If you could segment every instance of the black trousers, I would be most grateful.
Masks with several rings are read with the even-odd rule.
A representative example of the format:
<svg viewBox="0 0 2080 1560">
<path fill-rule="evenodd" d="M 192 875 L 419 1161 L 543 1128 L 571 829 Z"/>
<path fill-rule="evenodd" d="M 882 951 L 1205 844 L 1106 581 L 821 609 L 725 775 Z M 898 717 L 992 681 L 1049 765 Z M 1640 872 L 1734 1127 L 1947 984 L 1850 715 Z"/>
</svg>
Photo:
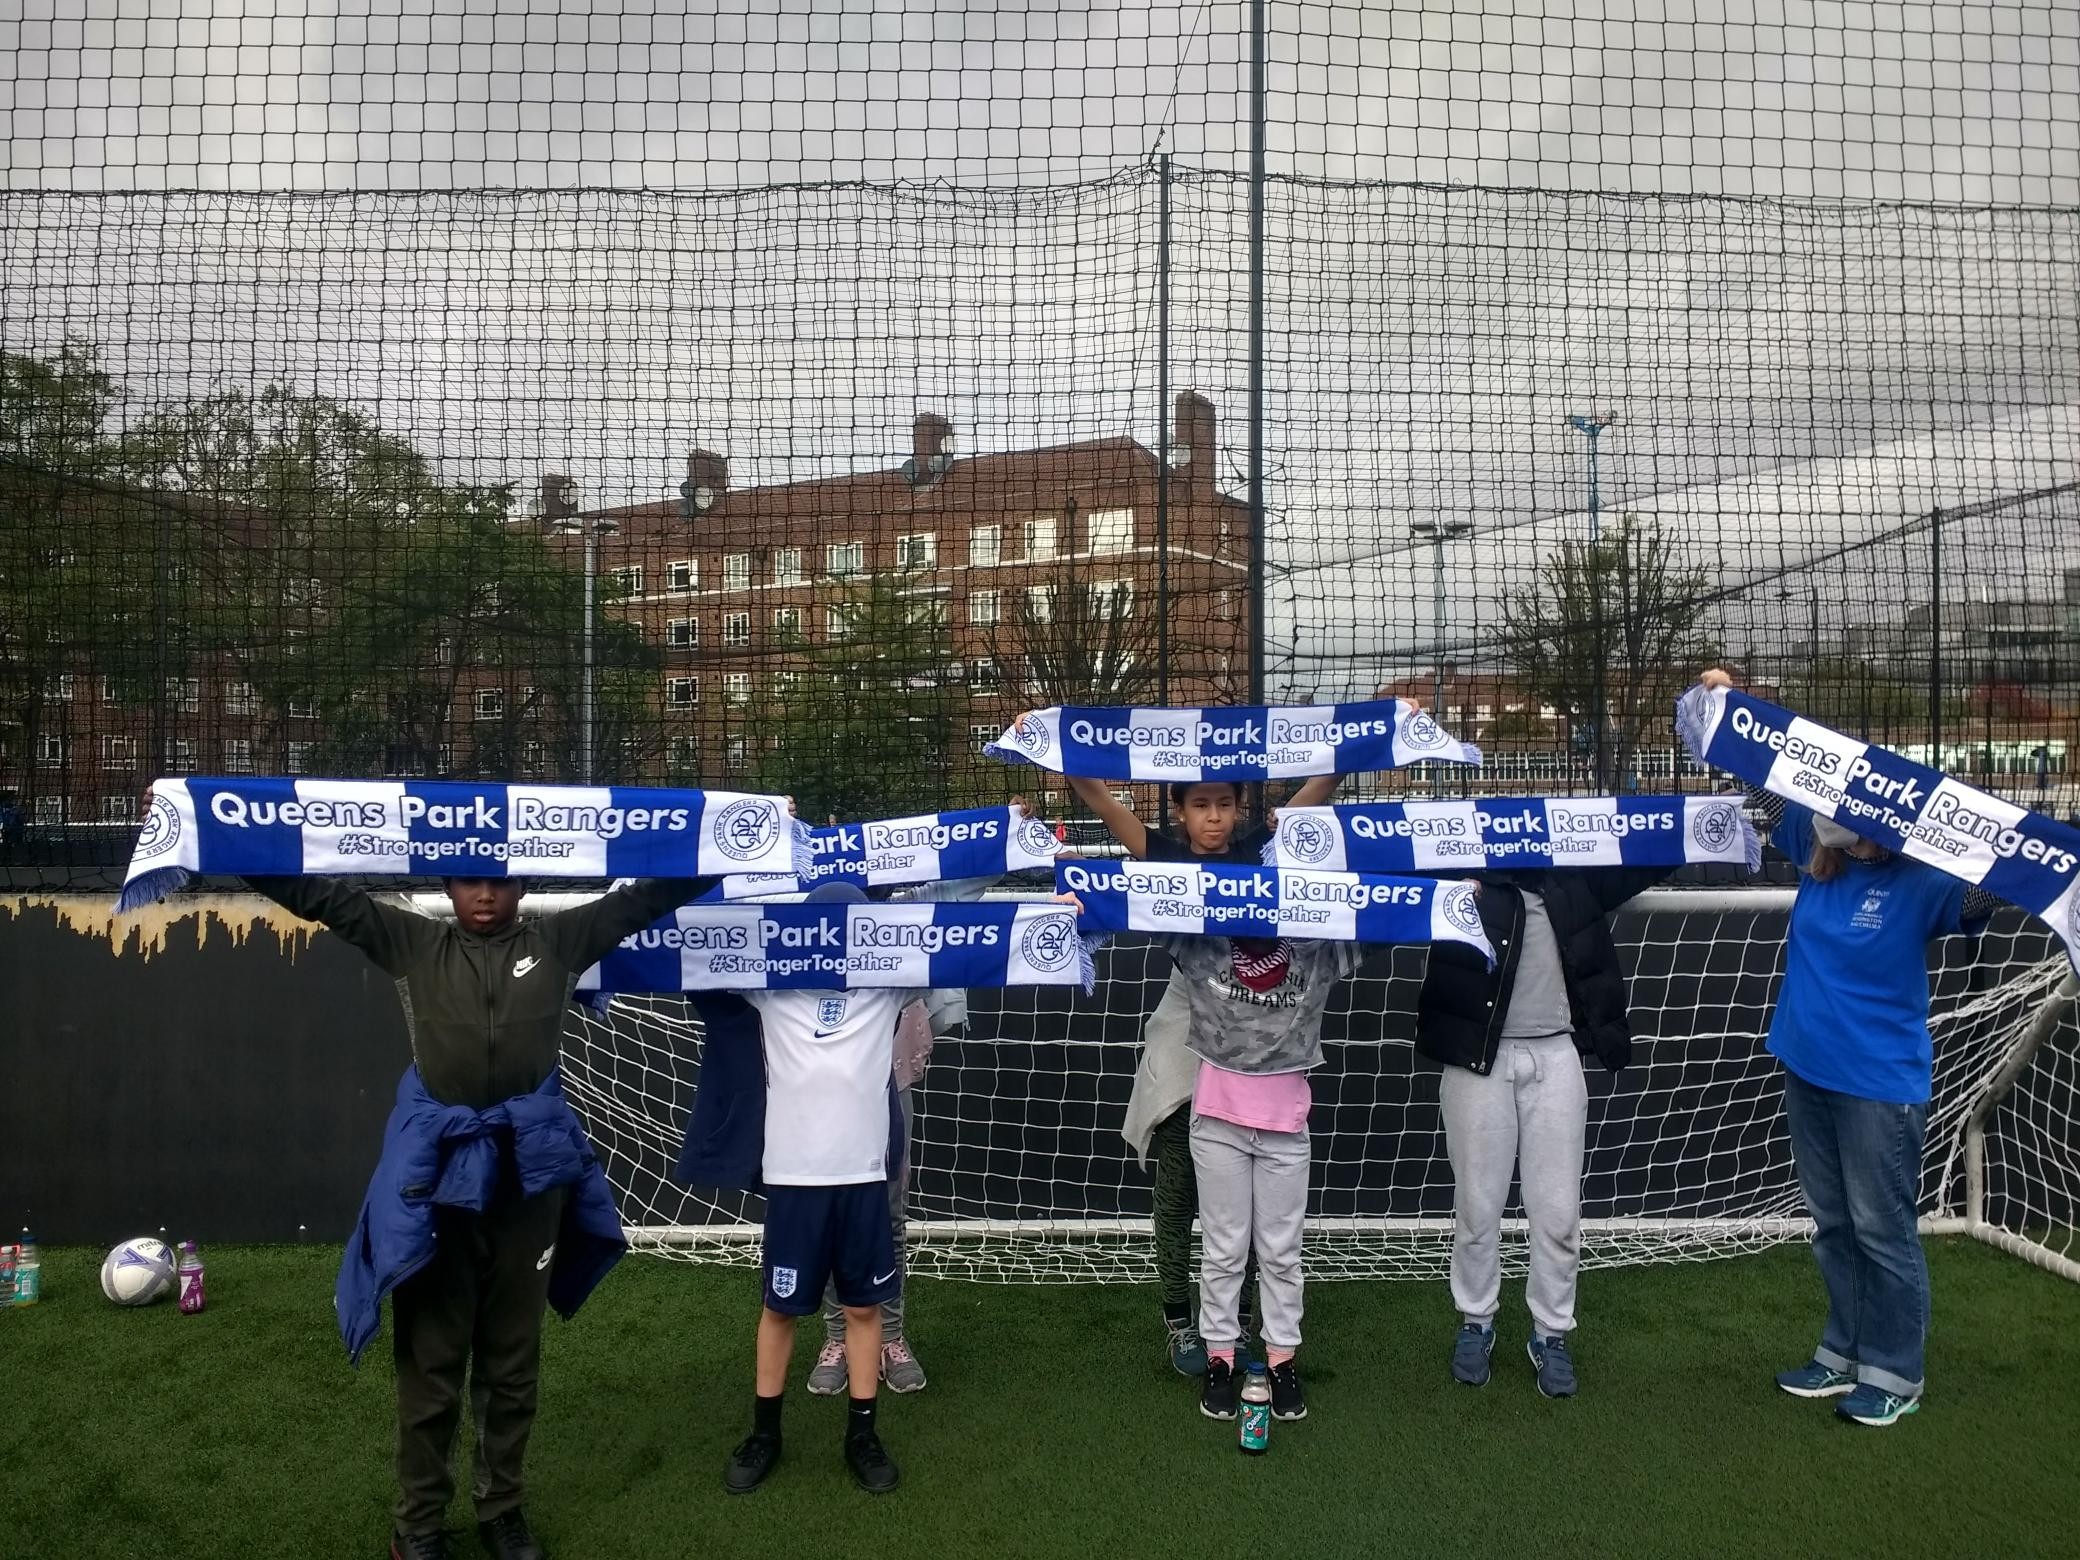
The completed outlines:
<svg viewBox="0 0 2080 1560">
<path fill-rule="evenodd" d="M 466 1382 L 477 1439 L 474 1463 L 474 1492 L 477 1521 L 490 1520 L 522 1503 L 522 1463 L 537 1409 L 540 1336 L 565 1192 L 556 1189 L 532 1198 L 503 1194 L 480 1215 L 444 1208 L 436 1212 L 437 1249 L 433 1261 L 393 1292 L 393 1341 L 397 1402 L 397 1531 L 408 1534 L 438 1531 L 454 1492 L 453 1452 Z"/>
</svg>

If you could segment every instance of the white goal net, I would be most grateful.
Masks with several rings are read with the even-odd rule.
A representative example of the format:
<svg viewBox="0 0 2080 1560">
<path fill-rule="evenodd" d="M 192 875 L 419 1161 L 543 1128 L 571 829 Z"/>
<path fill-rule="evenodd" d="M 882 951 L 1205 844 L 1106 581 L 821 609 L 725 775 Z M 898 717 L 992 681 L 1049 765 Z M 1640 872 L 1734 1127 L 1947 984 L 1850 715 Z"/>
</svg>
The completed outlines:
<svg viewBox="0 0 2080 1560">
<path fill-rule="evenodd" d="M 966 1034 L 939 1042 L 918 1094 L 910 1179 L 911 1271 L 1001 1282 L 1130 1282 L 1153 1278 L 1148 1235 L 1151 1177 L 1119 1135 L 1144 1023 L 1168 978 L 1168 960 L 1139 940 L 1123 938 L 1101 954 L 1095 996 L 1050 990 L 972 991 Z M 1781 970 L 1788 889 L 1662 890 L 1638 899 L 1616 925 L 1630 980 L 1636 1060 L 1615 1080 L 1592 1063 L 1583 1260 L 1593 1266 L 1729 1255 L 1805 1233 L 1785 1128 L 1779 1070 L 1762 1045 Z M 2080 1037 L 2064 958 L 2040 923 L 2005 911 L 1979 941 L 1945 940 L 1931 954 L 1936 1067 L 1921 1191 L 1927 1228 L 1978 1234 L 2080 1279 Z M 1308 1269 L 1313 1279 L 1426 1277 L 1443 1273 L 1448 1256 L 1452 1191 L 1437 1103 L 1436 1070 L 1414 1054 L 1412 1012 L 1425 955 L 1414 947 L 1385 954 L 1348 983 L 1327 1019 L 1327 1064 L 1317 1073 Z M 680 998 L 619 999 L 605 1020 L 578 1014 L 566 1042 L 566 1084 L 592 1134 L 640 1246 L 670 1256 L 714 1262 L 756 1262 L 758 1201 L 670 1179 L 699 1075 L 701 1028 Z M 1512 1217 L 1504 1244 L 1514 1272 L 1523 1266 L 1522 1224 Z"/>
</svg>

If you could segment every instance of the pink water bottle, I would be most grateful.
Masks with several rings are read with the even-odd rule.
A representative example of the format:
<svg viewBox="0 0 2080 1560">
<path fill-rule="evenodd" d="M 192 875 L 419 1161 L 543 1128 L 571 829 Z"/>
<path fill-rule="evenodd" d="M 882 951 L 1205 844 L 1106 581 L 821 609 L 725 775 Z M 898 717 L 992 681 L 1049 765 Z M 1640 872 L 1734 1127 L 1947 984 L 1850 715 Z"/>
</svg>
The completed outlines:
<svg viewBox="0 0 2080 1560">
<path fill-rule="evenodd" d="M 205 1274 L 204 1265 L 194 1241 L 190 1239 L 182 1241 L 178 1254 L 176 1270 L 179 1291 L 178 1306 L 181 1314 L 197 1314 L 205 1309 Z"/>
</svg>

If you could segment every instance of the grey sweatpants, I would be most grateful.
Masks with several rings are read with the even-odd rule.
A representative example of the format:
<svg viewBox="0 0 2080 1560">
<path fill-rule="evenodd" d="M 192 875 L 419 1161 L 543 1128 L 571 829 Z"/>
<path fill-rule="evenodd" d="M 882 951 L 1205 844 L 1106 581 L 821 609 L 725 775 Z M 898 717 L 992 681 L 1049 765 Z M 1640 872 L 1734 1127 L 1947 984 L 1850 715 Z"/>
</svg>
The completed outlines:
<svg viewBox="0 0 2080 1560">
<path fill-rule="evenodd" d="M 910 1142 L 915 1120 L 914 1089 L 901 1089 L 898 1094 L 904 1125 L 904 1158 L 889 1182 L 889 1203 L 894 1247 L 899 1260 L 906 1260 L 908 1173 L 912 1159 Z M 827 1283 L 822 1310 L 828 1340 L 842 1342 L 845 1334 L 844 1312 L 838 1301 L 834 1281 Z M 882 1336 L 885 1343 L 904 1336 L 904 1300 L 900 1289 L 895 1298 L 881 1305 Z"/>
<path fill-rule="evenodd" d="M 1202 1247 L 1199 1330 L 1209 1349 L 1234 1348 L 1240 1341 L 1239 1305 L 1248 1259 L 1254 1247 L 1259 1280 L 1260 1336 L 1268 1347 L 1295 1351 L 1300 1345 L 1303 1307 L 1302 1238 L 1308 1190 L 1311 1142 L 1307 1130 L 1291 1133 L 1263 1131 L 1195 1113 L 1189 1127 L 1197 1183 Z"/>
<path fill-rule="evenodd" d="M 1540 1336 L 1564 1334 L 1574 1328 L 1587 1093 L 1581 1061 L 1570 1036 L 1501 1041 L 1492 1071 L 1484 1076 L 1459 1066 L 1444 1067 L 1439 1088 L 1448 1152 L 1455 1179 L 1455 1227 L 1451 1271 L 1451 1295 L 1465 1322 L 1492 1325 L 1500 1303 L 1500 1226 L 1514 1170 L 1521 1165 L 1522 1196 L 1531 1233 L 1527 1305 Z"/>
</svg>

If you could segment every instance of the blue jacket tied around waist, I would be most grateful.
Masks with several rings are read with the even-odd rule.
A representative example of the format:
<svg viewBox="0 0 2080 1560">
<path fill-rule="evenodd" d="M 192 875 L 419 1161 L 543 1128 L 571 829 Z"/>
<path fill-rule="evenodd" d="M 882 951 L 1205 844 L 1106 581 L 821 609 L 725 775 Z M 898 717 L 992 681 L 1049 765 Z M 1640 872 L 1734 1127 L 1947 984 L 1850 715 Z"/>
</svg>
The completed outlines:
<svg viewBox="0 0 2080 1560">
<path fill-rule="evenodd" d="M 427 1093 L 415 1067 L 402 1076 L 381 1154 L 341 1267 L 336 1290 L 336 1311 L 343 1340 L 354 1363 L 379 1329 L 382 1299 L 435 1255 L 437 1206 L 482 1212 L 504 1184 L 530 1197 L 557 1187 L 568 1187 L 547 1298 L 561 1316 L 571 1317 L 628 1246 L 606 1177 L 553 1070 L 537 1089 L 482 1110 L 440 1103 Z"/>
</svg>

